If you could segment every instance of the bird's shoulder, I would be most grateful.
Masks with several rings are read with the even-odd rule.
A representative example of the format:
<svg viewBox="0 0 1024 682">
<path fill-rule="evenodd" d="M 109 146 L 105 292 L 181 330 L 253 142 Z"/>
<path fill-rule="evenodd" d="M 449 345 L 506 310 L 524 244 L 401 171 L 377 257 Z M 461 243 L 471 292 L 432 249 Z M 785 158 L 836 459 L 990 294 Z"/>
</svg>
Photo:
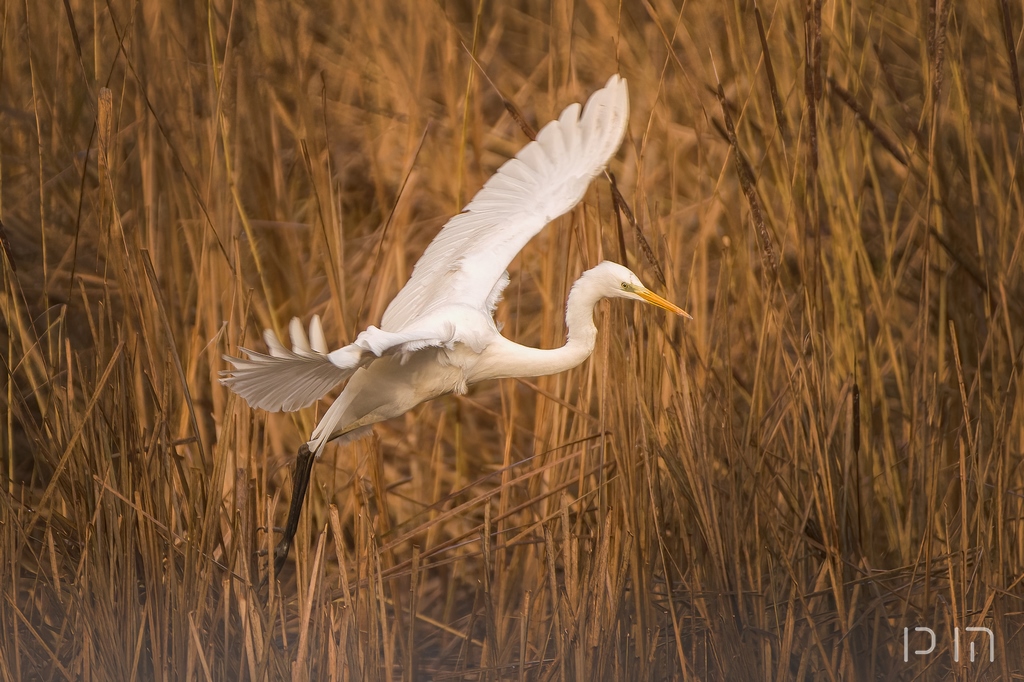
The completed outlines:
<svg viewBox="0 0 1024 682">
<path fill-rule="evenodd" d="M 407 329 L 414 329 L 423 334 L 431 334 L 437 341 L 437 345 L 450 348 L 457 344 L 464 345 L 478 352 L 488 345 L 499 332 L 491 316 L 478 308 L 470 305 L 456 303 L 443 305 L 429 309 L 408 324 Z"/>
</svg>

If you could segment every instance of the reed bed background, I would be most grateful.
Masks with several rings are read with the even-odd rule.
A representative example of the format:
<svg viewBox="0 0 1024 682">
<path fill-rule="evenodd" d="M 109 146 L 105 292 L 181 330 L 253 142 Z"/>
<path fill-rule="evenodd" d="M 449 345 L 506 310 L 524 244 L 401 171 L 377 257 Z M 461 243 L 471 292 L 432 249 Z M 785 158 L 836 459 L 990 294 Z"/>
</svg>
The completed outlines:
<svg viewBox="0 0 1024 682">
<path fill-rule="evenodd" d="M 3 486 L 0 508 L 0 673 L 4 680 L 419 679 L 531 680 L 676 679 L 711 680 L 1020 679 L 1024 670 L 1022 345 L 1024 340 L 1021 144 L 1024 119 L 1017 53 L 1024 21 L 1020 2 L 683 2 L 383 2 L 309 0 L 304 3 L 6 0 L 0 15 L 0 218 L 2 222 Z M 503 100 L 536 128 L 619 72 L 629 81 L 632 116 L 626 141 L 610 167 L 635 225 L 600 178 L 574 213 L 553 223 L 519 255 L 498 316 L 510 338 L 551 348 L 564 340 L 563 302 L 575 276 L 604 257 L 626 262 L 653 288 L 690 309 L 692 323 L 621 302 L 601 304 L 599 345 L 590 362 L 559 376 L 492 383 L 424 405 L 357 444 L 330 447 L 316 467 L 292 562 L 264 594 L 255 589 L 289 501 L 293 456 L 327 403 L 291 416 L 254 412 L 216 382 L 222 354 L 260 345 L 259 332 L 317 312 L 338 345 L 378 320 L 434 233 L 527 138 Z M 996 637 L 992 662 L 985 638 L 964 628 L 989 627 Z"/>
</svg>

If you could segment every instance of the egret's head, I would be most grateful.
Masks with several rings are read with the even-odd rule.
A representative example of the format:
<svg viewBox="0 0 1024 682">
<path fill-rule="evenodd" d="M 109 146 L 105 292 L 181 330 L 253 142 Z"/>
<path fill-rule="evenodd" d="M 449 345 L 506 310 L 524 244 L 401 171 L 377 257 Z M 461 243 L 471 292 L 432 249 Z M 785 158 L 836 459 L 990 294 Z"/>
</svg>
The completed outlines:
<svg viewBox="0 0 1024 682">
<path fill-rule="evenodd" d="M 648 289 L 631 270 L 619 264 L 609 261 L 604 261 L 587 273 L 601 289 L 602 295 L 606 297 L 618 297 L 639 300 L 656 306 L 690 319 L 693 319 L 687 312 Z"/>
</svg>

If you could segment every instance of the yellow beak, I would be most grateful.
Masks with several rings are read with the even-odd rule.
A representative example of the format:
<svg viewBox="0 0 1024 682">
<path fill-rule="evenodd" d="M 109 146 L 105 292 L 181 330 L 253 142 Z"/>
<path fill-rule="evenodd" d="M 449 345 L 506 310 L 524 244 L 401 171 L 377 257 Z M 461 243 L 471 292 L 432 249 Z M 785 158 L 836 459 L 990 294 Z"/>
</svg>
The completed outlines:
<svg viewBox="0 0 1024 682">
<path fill-rule="evenodd" d="M 684 310 L 653 292 L 645 288 L 637 288 L 635 293 L 647 302 L 656 306 L 692 320 L 692 316 Z"/>
</svg>

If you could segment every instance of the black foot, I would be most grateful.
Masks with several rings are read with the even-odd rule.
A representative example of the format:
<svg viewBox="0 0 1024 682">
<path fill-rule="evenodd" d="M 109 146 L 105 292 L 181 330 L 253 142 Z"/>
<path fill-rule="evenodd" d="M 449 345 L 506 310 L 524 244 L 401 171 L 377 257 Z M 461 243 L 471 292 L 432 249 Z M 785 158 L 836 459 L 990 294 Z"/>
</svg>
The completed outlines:
<svg viewBox="0 0 1024 682">
<path fill-rule="evenodd" d="M 293 493 L 287 521 L 283 531 L 283 535 L 273 551 L 273 575 L 279 575 L 283 568 L 288 556 L 291 545 L 297 530 L 299 519 L 315 459 L 307 444 L 303 444 L 298 451 L 293 478 Z M 271 573 L 267 573 L 260 582 L 260 591 L 265 586 L 270 578 Z"/>
</svg>

